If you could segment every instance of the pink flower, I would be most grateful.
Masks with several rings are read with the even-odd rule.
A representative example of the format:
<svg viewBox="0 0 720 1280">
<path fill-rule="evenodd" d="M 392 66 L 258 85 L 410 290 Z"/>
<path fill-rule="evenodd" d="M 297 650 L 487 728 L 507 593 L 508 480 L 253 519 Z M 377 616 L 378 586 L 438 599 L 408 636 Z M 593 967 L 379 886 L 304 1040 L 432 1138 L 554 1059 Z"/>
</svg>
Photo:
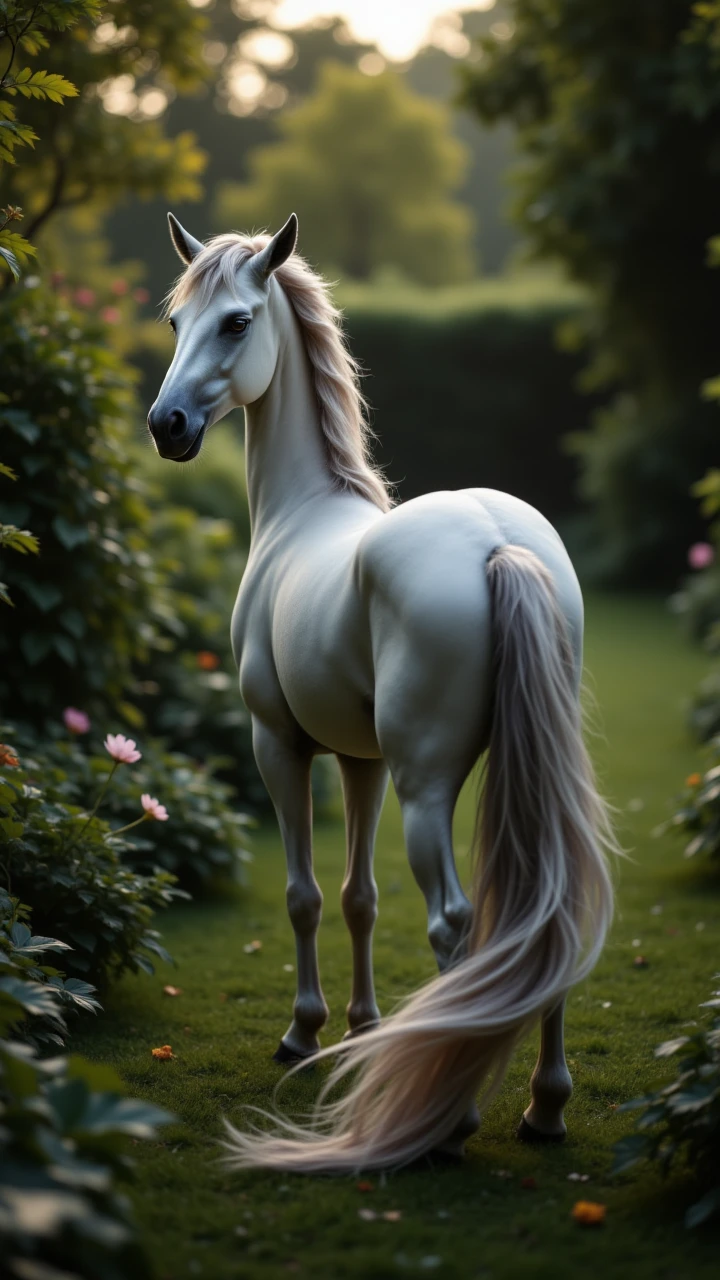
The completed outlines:
<svg viewBox="0 0 720 1280">
<path fill-rule="evenodd" d="M 699 542 L 692 545 L 688 551 L 688 562 L 691 568 L 698 570 L 706 568 L 713 562 L 715 555 L 714 549 L 711 544 L 704 542 Z"/>
<path fill-rule="evenodd" d="M 147 304 L 150 300 L 150 292 L 145 288 L 139 287 L 133 290 L 133 297 L 135 301 L 141 304 Z"/>
<path fill-rule="evenodd" d="M 62 714 L 64 723 L 69 732 L 75 735 L 79 735 L 87 733 L 90 728 L 90 720 L 86 713 L 71 706 L 65 708 Z"/>
<path fill-rule="evenodd" d="M 111 283 L 111 290 L 114 295 L 119 296 L 123 296 L 128 292 L 129 286 L 127 282 L 123 279 L 117 279 Z"/>
<path fill-rule="evenodd" d="M 148 794 L 142 794 L 141 798 L 141 802 L 146 815 L 150 818 L 160 821 L 167 821 L 169 816 L 166 808 L 159 801 Z"/>
<path fill-rule="evenodd" d="M 95 292 L 91 289 L 86 287 L 82 287 L 75 290 L 73 297 L 76 304 L 82 307 L 90 307 L 94 305 L 95 301 Z"/>
<path fill-rule="evenodd" d="M 100 316 L 104 323 L 113 325 L 119 323 L 122 317 L 120 310 L 116 307 L 112 306 L 106 306 L 100 311 Z"/>
<path fill-rule="evenodd" d="M 141 759 L 141 753 L 137 750 L 135 740 L 127 739 L 123 734 L 112 735 L 108 734 L 104 743 L 105 748 L 113 759 L 118 763 L 132 764 Z"/>
</svg>

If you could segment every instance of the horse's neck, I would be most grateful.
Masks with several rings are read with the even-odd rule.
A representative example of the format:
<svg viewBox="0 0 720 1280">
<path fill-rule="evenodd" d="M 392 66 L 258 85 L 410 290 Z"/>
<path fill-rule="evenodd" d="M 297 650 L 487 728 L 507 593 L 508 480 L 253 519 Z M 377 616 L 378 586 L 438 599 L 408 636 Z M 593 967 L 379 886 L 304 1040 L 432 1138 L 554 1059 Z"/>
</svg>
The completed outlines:
<svg viewBox="0 0 720 1280">
<path fill-rule="evenodd" d="M 333 490 L 323 439 L 318 405 L 308 361 L 298 323 L 289 308 L 281 318 L 282 333 L 276 370 L 268 390 L 260 399 L 246 408 L 246 462 L 250 518 L 253 541 L 270 528 L 276 529 L 291 521 L 294 515 L 309 502 L 329 497 Z"/>
</svg>

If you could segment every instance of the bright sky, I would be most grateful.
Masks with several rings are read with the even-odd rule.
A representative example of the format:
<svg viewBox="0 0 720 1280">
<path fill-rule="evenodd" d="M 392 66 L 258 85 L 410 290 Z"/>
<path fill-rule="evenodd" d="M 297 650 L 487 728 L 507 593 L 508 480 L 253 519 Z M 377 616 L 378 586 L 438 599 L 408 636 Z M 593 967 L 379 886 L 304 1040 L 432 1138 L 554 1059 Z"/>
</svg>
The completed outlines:
<svg viewBox="0 0 720 1280">
<path fill-rule="evenodd" d="M 458 8 L 487 10 L 493 7 L 495 0 L 465 0 L 457 6 L 448 5 L 447 0 L 282 0 L 273 13 L 273 23 L 282 28 L 301 26 L 317 17 L 341 16 L 345 18 L 351 31 L 358 39 L 376 43 L 388 58 L 402 60 L 411 56 L 424 42 L 434 22 Z M 451 31 L 454 24 L 451 16 L 449 26 Z"/>
</svg>

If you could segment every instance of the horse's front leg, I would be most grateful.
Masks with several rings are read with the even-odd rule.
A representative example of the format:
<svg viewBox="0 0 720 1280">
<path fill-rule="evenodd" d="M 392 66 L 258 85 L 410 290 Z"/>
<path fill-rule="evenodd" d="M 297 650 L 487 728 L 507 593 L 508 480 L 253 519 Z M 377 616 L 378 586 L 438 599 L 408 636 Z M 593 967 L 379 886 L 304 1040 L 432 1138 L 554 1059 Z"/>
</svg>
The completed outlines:
<svg viewBox="0 0 720 1280">
<path fill-rule="evenodd" d="M 372 954 L 372 936 L 377 914 L 377 888 L 373 875 L 373 858 L 376 833 L 388 782 L 388 771 L 384 761 L 338 756 L 342 778 L 347 832 L 347 863 L 341 898 L 344 917 L 352 940 L 353 972 L 351 998 L 347 1010 L 349 1036 L 374 1024 L 381 1018 L 375 996 Z"/>
<path fill-rule="evenodd" d="M 319 1049 L 318 1033 L 327 1020 L 328 1010 L 321 990 L 316 942 L 322 907 L 322 894 L 313 873 L 312 852 L 312 806 L 310 777 L 312 756 L 309 746 L 271 730 L 255 719 L 253 725 L 253 745 L 257 765 L 275 808 L 286 854 L 288 872 L 287 891 L 288 912 L 295 932 L 297 963 L 297 989 L 292 1022 L 274 1055 L 276 1060 L 283 1063 L 310 1056 Z"/>
</svg>

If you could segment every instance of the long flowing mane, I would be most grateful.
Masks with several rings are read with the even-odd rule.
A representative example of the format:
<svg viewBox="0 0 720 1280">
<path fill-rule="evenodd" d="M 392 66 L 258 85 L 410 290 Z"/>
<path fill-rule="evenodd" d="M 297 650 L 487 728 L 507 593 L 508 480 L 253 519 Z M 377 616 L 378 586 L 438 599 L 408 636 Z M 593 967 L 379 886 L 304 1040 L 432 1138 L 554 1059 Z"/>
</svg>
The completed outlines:
<svg viewBox="0 0 720 1280">
<path fill-rule="evenodd" d="M 293 253 L 275 273 L 299 321 L 312 371 L 329 466 L 338 488 L 354 492 L 386 511 L 393 505 L 387 486 L 370 453 L 371 430 L 367 421 L 367 406 L 359 387 L 359 366 L 347 347 L 342 325 L 342 315 L 331 299 L 329 286 L 300 255 Z M 219 286 L 224 285 L 236 296 L 236 274 L 247 260 L 266 246 L 270 238 L 267 234 L 248 236 L 235 233 L 214 236 L 193 260 L 167 297 L 165 314 L 196 295 L 201 307 L 206 306 Z"/>
</svg>

